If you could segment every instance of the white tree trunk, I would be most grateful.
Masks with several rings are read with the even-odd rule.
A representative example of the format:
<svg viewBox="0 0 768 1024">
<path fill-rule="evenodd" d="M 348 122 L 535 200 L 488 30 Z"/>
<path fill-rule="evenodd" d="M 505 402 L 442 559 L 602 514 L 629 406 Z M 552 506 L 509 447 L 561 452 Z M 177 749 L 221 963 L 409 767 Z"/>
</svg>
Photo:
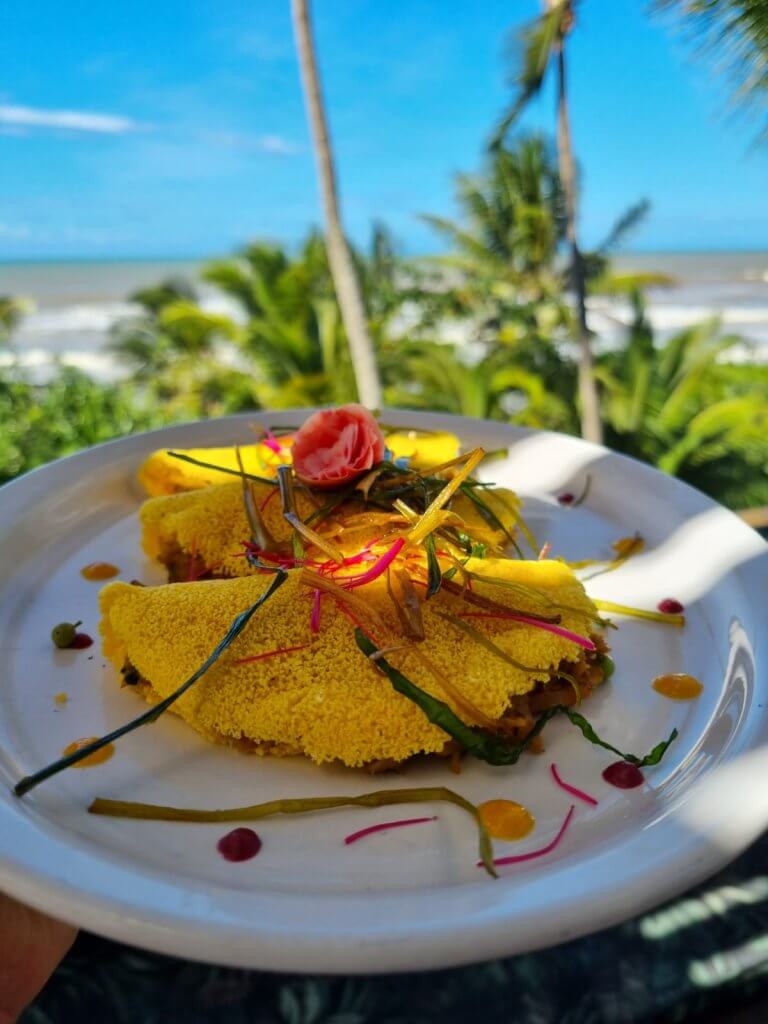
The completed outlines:
<svg viewBox="0 0 768 1024">
<path fill-rule="evenodd" d="M 292 0 L 292 13 L 306 106 L 313 140 L 324 215 L 326 244 L 331 273 L 344 327 L 349 343 L 359 398 L 362 404 L 372 409 L 380 408 L 382 404 L 381 388 L 374 350 L 368 329 L 359 281 L 341 223 L 335 173 L 327 121 L 324 110 L 307 0 Z"/>
</svg>

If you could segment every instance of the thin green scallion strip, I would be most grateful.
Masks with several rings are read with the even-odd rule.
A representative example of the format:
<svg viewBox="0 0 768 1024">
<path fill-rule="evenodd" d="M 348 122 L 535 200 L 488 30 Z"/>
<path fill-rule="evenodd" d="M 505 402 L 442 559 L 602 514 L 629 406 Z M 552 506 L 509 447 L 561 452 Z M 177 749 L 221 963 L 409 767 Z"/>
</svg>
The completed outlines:
<svg viewBox="0 0 768 1024">
<path fill-rule="evenodd" d="M 686 622 L 684 614 L 672 614 L 635 608 L 600 599 L 594 599 L 594 604 L 599 610 L 665 624 L 682 628 Z"/>
<path fill-rule="evenodd" d="M 274 546 L 274 540 L 267 529 L 258 510 L 253 491 L 253 482 L 246 478 L 240 447 L 236 446 L 235 451 L 237 460 L 242 476 L 241 476 L 244 509 L 251 534 L 251 540 L 263 551 L 270 551 Z"/>
<path fill-rule="evenodd" d="M 442 573 L 437 556 L 433 534 L 429 534 L 423 541 L 427 560 L 427 585 L 426 598 L 429 599 L 439 592 L 442 585 Z"/>
<path fill-rule="evenodd" d="M 143 725 L 153 723 L 205 674 L 241 633 L 255 613 L 259 610 L 288 578 L 283 570 L 274 570 L 276 576 L 258 600 L 234 619 L 225 635 L 205 661 L 194 673 L 171 694 L 148 711 L 110 733 L 100 738 L 31 775 L 22 778 L 14 787 L 15 796 L 21 797 L 41 783 Z"/>
<path fill-rule="evenodd" d="M 300 550 L 299 558 L 304 556 L 303 540 L 319 548 L 332 561 L 340 565 L 344 563 L 344 556 L 342 551 L 333 543 L 319 534 L 300 519 L 296 511 L 292 470 L 289 466 L 281 466 L 278 471 L 278 481 L 283 510 L 283 517 L 294 529 L 294 553 Z"/>
<path fill-rule="evenodd" d="M 600 622 L 600 617 L 593 614 L 587 609 L 560 603 L 549 598 L 543 592 L 530 587 L 507 580 L 495 578 L 479 574 L 470 570 L 465 570 L 471 578 L 477 582 L 506 589 L 530 600 L 536 601 L 545 607 L 567 612 L 595 621 Z M 600 602 L 594 601 L 595 606 L 600 608 Z"/>
<path fill-rule="evenodd" d="M 557 705 L 544 711 L 539 717 L 530 733 L 521 741 L 513 745 L 481 729 L 467 726 L 446 704 L 420 688 L 396 669 L 381 656 L 373 664 L 386 674 L 396 691 L 414 702 L 424 713 L 429 720 L 458 742 L 473 756 L 495 766 L 514 765 L 531 741 L 554 716 L 562 714 L 581 731 L 583 736 L 591 743 L 618 754 L 620 758 L 640 768 L 658 765 L 679 732 L 675 728 L 668 738 L 658 744 L 643 758 L 623 752 L 598 736 L 591 724 L 584 716 L 564 705 Z M 378 648 L 359 628 L 355 633 L 356 644 L 369 659 L 378 653 Z"/>
<path fill-rule="evenodd" d="M 278 486 L 276 480 L 263 477 L 227 467 L 218 466 L 172 450 L 167 450 L 166 454 L 171 457 L 205 468 L 240 477 L 244 477 L 250 480 L 265 484 L 272 486 Z"/>
<path fill-rule="evenodd" d="M 532 674 L 538 673 L 547 674 L 550 670 L 546 667 L 535 667 L 527 666 L 512 657 L 471 624 L 453 615 L 437 611 L 438 616 L 463 632 L 493 655 L 513 667 L 521 671 Z"/>
<path fill-rule="evenodd" d="M 501 531 L 504 535 L 512 544 L 519 558 L 524 558 L 523 553 L 515 537 L 506 527 L 490 506 L 465 482 L 460 488 L 461 493 L 475 505 L 479 510 L 482 517 L 491 525 L 496 529 Z"/>
<path fill-rule="evenodd" d="M 493 864 L 493 853 L 491 840 L 475 805 L 454 791 L 445 787 L 425 787 L 421 788 L 382 790 L 356 796 L 296 798 L 274 800 L 254 805 L 218 810 L 196 810 L 108 799 L 96 797 L 87 810 L 92 814 L 132 819 L 204 823 L 213 822 L 257 821 L 271 816 L 297 814 L 353 806 L 373 808 L 397 804 L 406 804 L 436 801 L 449 802 L 467 811 L 475 820 L 478 830 L 480 857 L 488 874 L 497 877 Z"/>
<path fill-rule="evenodd" d="M 470 604 L 487 610 L 506 614 L 510 613 L 524 615 L 545 623 L 560 624 L 562 616 L 558 615 L 550 616 L 539 615 L 533 612 L 499 604 L 472 591 L 467 590 L 455 583 L 445 582 L 449 578 L 444 573 L 443 580 L 443 585 L 447 591 L 462 598 Z M 456 573 L 464 568 L 462 564 L 457 561 L 454 567 Z"/>
</svg>

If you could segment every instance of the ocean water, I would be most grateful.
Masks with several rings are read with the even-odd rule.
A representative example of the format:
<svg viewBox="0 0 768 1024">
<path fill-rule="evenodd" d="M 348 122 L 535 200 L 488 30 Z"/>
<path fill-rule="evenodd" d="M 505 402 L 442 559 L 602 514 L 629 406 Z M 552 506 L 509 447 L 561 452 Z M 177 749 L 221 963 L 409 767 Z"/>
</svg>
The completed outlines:
<svg viewBox="0 0 768 1024">
<path fill-rule="evenodd" d="M 14 358 L 43 376 L 55 358 L 76 366 L 101 379 L 116 379 L 121 372 L 107 349 L 110 331 L 118 320 L 136 311 L 127 299 L 133 291 L 173 276 L 187 279 L 196 286 L 203 308 L 237 315 L 237 308 L 224 296 L 198 280 L 201 263 L 190 261 L 104 261 L 100 262 L 0 263 L 0 294 L 26 298 L 32 307 L 13 336 L 13 352 L 0 352 L 0 362 Z M 675 279 L 669 287 L 648 290 L 648 315 L 660 339 L 715 314 L 721 318 L 724 331 L 742 336 L 749 343 L 736 350 L 736 358 L 754 357 L 768 360 L 768 251 L 764 252 L 723 252 L 622 254 L 614 260 L 618 270 L 658 271 Z M 590 304 L 590 324 L 607 345 L 619 344 L 631 311 L 625 302 L 594 298 Z"/>
</svg>

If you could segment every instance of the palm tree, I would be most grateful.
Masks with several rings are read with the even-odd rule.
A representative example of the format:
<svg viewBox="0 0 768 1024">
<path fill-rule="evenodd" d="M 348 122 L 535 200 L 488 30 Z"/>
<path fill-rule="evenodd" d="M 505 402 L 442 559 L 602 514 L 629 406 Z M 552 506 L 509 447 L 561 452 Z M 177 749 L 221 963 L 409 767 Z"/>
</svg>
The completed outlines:
<svg viewBox="0 0 768 1024">
<path fill-rule="evenodd" d="M 349 343 L 360 401 L 372 409 L 381 406 L 381 388 L 373 346 L 366 321 L 363 300 L 353 261 L 342 227 L 334 165 L 327 121 L 324 109 L 307 0 L 292 0 L 292 12 L 306 105 L 315 147 L 315 155 L 321 191 L 326 231 L 327 252 L 339 307 Z"/>
<path fill-rule="evenodd" d="M 677 16 L 681 29 L 691 39 L 699 38 L 703 44 L 703 52 L 717 56 L 717 66 L 728 74 L 734 85 L 735 100 L 765 116 L 768 97 L 768 5 L 765 0 L 656 0 L 655 7 L 659 10 L 672 12 Z M 763 130 L 764 137 L 768 128 Z"/>
<path fill-rule="evenodd" d="M 523 51 L 522 65 L 516 76 L 517 96 L 512 106 L 503 119 L 496 133 L 494 144 L 498 145 L 529 101 L 539 94 L 550 68 L 554 67 L 557 79 L 557 143 L 559 170 L 565 205 L 566 238 L 570 250 L 571 282 L 575 296 L 576 334 L 579 345 L 578 378 L 582 433 L 585 438 L 600 443 L 603 435 L 590 332 L 587 324 L 586 307 L 586 275 L 577 232 L 577 192 L 576 167 L 571 137 L 566 74 L 566 43 L 574 24 L 574 0 L 544 0 L 545 12 L 522 31 Z"/>
</svg>

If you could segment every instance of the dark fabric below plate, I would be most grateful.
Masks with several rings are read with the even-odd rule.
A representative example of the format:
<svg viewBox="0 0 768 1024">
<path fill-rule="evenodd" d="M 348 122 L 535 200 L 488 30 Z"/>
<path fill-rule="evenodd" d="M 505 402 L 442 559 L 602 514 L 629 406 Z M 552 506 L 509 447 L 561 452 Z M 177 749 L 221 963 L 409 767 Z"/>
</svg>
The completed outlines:
<svg viewBox="0 0 768 1024">
<path fill-rule="evenodd" d="M 764 836 L 734 863 L 700 887 L 650 913 L 603 932 L 543 952 L 457 969 L 416 975 L 345 978 L 279 975 L 211 967 L 146 953 L 83 934 L 34 1005 L 21 1017 L 21 1024 L 82 1024 L 86 1020 L 150 1024 L 183 1021 L 187 1024 L 413 1024 L 479 1020 L 487 1024 L 644 1024 L 655 1021 L 744 1024 L 768 1019 L 768 838 Z"/>
</svg>

